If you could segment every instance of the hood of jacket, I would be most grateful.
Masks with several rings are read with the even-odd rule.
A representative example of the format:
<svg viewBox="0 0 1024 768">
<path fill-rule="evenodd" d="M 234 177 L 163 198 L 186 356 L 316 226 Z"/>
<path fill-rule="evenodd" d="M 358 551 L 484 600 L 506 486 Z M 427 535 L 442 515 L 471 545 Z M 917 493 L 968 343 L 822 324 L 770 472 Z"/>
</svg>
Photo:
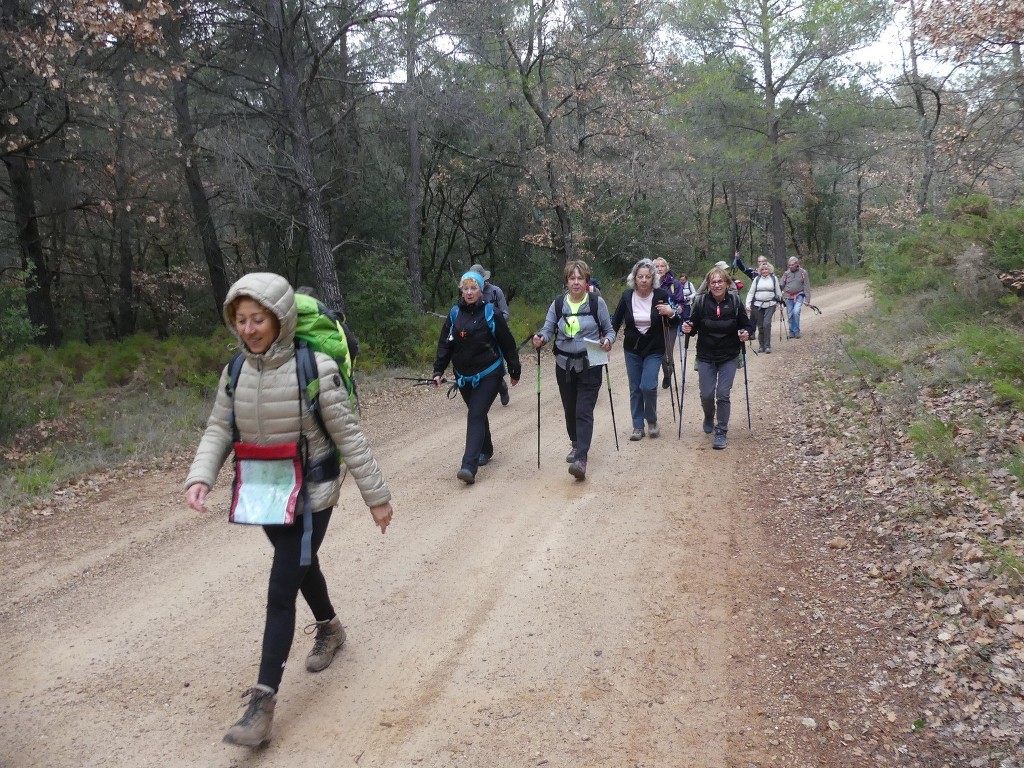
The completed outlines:
<svg viewBox="0 0 1024 768">
<path fill-rule="evenodd" d="M 223 307 L 223 316 L 228 329 L 238 340 L 241 348 L 249 359 L 260 358 L 268 362 L 277 361 L 291 357 L 294 352 L 294 338 L 297 321 L 297 311 L 294 291 L 288 281 L 282 276 L 272 273 L 249 273 L 234 283 L 228 291 Z M 279 335 L 265 353 L 258 355 L 249 352 L 235 328 L 235 314 L 233 302 L 240 297 L 247 297 L 253 299 L 276 316 L 280 325 Z"/>
</svg>

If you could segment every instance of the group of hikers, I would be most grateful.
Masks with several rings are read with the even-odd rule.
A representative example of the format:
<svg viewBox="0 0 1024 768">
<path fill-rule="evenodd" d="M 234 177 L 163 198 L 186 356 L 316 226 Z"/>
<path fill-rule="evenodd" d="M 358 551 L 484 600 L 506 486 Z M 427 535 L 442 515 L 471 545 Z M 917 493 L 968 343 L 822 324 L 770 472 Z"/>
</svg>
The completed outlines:
<svg viewBox="0 0 1024 768">
<path fill-rule="evenodd" d="M 712 436 L 713 449 L 726 449 L 732 385 L 747 341 L 760 338 L 758 353 L 771 353 L 771 328 L 776 306 L 785 305 L 789 337 L 800 338 L 800 312 L 811 291 L 808 276 L 796 257 L 791 257 L 781 278 L 765 257 L 759 257 L 756 269 L 745 267 L 737 252 L 732 265 L 752 279 L 744 302 L 740 297 L 741 282 L 732 280 L 727 262 L 717 262 L 696 289 L 685 273 L 675 277 L 664 258 L 637 260 L 626 279 L 627 286 L 612 314 L 597 288 L 587 264 L 581 260 L 568 261 L 563 270 L 565 290 L 550 304 L 543 326 L 528 340 L 537 350 L 552 341 L 556 378 L 570 444 L 566 458 L 571 476 L 585 481 L 596 406 L 610 349 L 622 330 L 622 347 L 629 385 L 632 441 L 660 437 L 657 407 L 659 373 L 663 390 L 673 388 L 675 346 L 681 333 L 688 350 L 689 338 L 696 336 L 696 362 L 704 432 Z M 506 370 L 514 387 L 522 374 L 517 344 L 508 326 L 509 313 L 504 295 L 481 265 L 474 265 L 459 278 L 460 298 L 441 329 L 431 379 L 439 387 L 450 364 L 455 374 L 455 384 L 467 407 L 466 443 L 456 478 L 473 485 L 479 468 L 489 462 L 495 452 L 487 413 L 504 384 Z M 489 302 L 488 295 L 500 297 L 500 302 Z"/>
<path fill-rule="evenodd" d="M 332 604 L 318 556 L 346 473 L 351 474 L 374 522 L 384 534 L 392 520 L 391 492 L 360 426 L 344 370 L 335 357 L 310 347 L 296 332 L 300 316 L 296 292 L 284 277 L 270 273 L 250 273 L 231 286 L 223 306 L 223 320 L 241 348 L 221 374 L 213 407 L 184 484 L 187 504 L 198 512 L 208 512 L 207 499 L 222 465 L 235 454 L 230 521 L 261 526 L 273 549 L 257 685 L 245 690 L 246 712 L 228 729 L 223 741 L 256 748 L 269 741 L 279 687 L 295 633 L 297 597 L 301 592 L 315 620 L 305 630 L 316 635 L 305 666 L 312 673 L 328 668 L 347 636 Z M 747 270 L 737 256 L 733 264 L 752 278 L 745 304 L 725 262 L 716 263 L 696 289 L 684 274 L 673 276 L 665 259 L 640 259 L 630 271 L 625 290 L 612 314 L 584 260 L 569 261 L 563 271 L 565 290 L 550 304 L 542 327 L 518 346 L 508 326 L 508 302 L 482 266 L 475 263 L 459 280 L 460 299 L 447 316 L 438 341 L 431 381 L 439 387 L 450 364 L 467 411 L 466 446 L 456 478 L 469 485 L 495 453 L 487 415 L 496 397 L 509 404 L 505 374 L 514 388 L 522 376 L 519 348 L 529 342 L 536 350 L 552 342 L 556 377 L 571 449 L 566 456 L 570 474 L 580 482 L 586 478 L 597 400 L 607 368 L 608 354 L 620 333 L 630 389 L 631 441 L 660 437 L 657 404 L 659 373 L 663 389 L 672 387 L 674 349 L 681 332 L 686 348 L 694 335 L 704 433 L 713 434 L 713 449 L 725 449 L 730 415 L 730 392 L 746 342 L 760 335 L 760 351 L 771 351 L 771 319 L 777 304 L 785 302 L 791 338 L 800 338 L 800 305 L 810 298 L 807 274 L 793 258 L 781 279 L 762 258 L 756 270 Z"/>
</svg>

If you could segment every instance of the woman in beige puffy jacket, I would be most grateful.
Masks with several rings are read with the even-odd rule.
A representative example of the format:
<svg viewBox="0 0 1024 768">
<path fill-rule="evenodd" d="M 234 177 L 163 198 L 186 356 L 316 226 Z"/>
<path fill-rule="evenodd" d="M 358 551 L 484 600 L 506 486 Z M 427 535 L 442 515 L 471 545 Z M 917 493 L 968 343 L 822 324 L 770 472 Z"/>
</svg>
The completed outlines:
<svg viewBox="0 0 1024 768">
<path fill-rule="evenodd" d="M 187 501 L 193 509 L 205 513 L 208 493 L 233 448 L 232 407 L 239 441 L 263 446 L 299 442 L 307 444 L 308 467 L 330 456 L 332 440 L 343 460 L 339 475 L 330 480 L 304 483 L 312 511 L 311 539 L 306 540 L 311 564 L 300 565 L 305 525 L 300 514 L 292 525 L 263 526 L 274 550 L 268 589 L 267 609 L 258 684 L 244 694 L 250 697 L 246 713 L 226 732 L 225 742 L 257 747 L 269 740 L 277 692 L 294 635 L 297 596 L 300 590 L 316 621 L 317 636 L 306 663 L 309 672 L 325 670 L 345 640 L 345 632 L 329 598 L 326 582 L 316 554 L 324 538 L 345 472 L 351 473 L 382 534 L 392 520 L 391 493 L 355 417 L 334 359 L 316 352 L 320 394 L 320 408 L 330 440 L 322 432 L 299 390 L 294 339 L 297 315 L 293 289 L 285 278 L 271 273 L 251 273 L 234 283 L 225 300 L 223 314 L 227 325 L 242 344 L 244 359 L 233 397 L 229 392 L 228 366 L 222 372 L 213 409 L 185 483 Z"/>
</svg>

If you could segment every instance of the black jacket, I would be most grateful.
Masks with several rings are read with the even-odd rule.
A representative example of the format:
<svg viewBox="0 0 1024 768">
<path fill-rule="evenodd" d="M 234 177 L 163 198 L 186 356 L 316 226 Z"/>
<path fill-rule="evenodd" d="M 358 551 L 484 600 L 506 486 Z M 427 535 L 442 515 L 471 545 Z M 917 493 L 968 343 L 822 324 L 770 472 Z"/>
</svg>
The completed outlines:
<svg viewBox="0 0 1024 768">
<path fill-rule="evenodd" d="M 738 295 L 728 291 L 722 302 L 717 302 L 709 292 L 698 296 L 691 311 L 689 321 L 694 325 L 690 335 L 698 335 L 696 355 L 699 360 L 721 363 L 739 356 L 741 349 L 741 343 L 737 334 L 742 329 L 753 335 L 754 328 Z"/>
<path fill-rule="evenodd" d="M 457 375 L 472 376 L 485 370 L 499 359 L 499 350 L 503 353 L 510 377 L 518 380 L 521 375 L 521 366 L 515 341 L 501 312 L 494 310 L 494 333 L 489 329 L 484 310 L 485 303 L 481 300 L 469 306 L 460 299 L 453 329 L 450 314 L 445 320 L 439 337 L 436 356 L 433 366 L 433 376 L 442 376 L 450 362 Z M 493 373 L 503 376 L 506 369 L 500 364 Z"/>
<path fill-rule="evenodd" d="M 644 357 L 654 354 L 665 354 L 665 336 L 663 319 L 671 327 L 679 326 L 680 320 L 677 314 L 665 319 L 655 308 L 660 304 L 669 304 L 669 294 L 661 288 L 655 288 L 653 292 L 650 330 L 645 334 L 640 334 L 636 326 L 632 310 L 633 289 L 627 289 L 622 295 L 612 318 L 612 325 L 617 334 L 624 321 L 625 323 L 625 333 L 622 341 L 624 350 L 637 353 Z"/>
</svg>

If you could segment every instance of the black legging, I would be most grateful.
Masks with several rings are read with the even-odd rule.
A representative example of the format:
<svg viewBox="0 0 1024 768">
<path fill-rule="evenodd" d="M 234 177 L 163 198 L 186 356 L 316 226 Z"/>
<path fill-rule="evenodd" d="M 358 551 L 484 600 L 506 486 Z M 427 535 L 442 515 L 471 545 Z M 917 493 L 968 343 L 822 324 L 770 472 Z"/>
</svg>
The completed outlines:
<svg viewBox="0 0 1024 768">
<path fill-rule="evenodd" d="M 336 615 L 329 597 L 326 581 L 320 568 L 317 552 L 324 539 L 330 520 L 333 507 L 312 514 L 311 566 L 299 566 L 303 531 L 303 521 L 300 515 L 291 526 L 264 526 L 264 531 L 275 549 L 269 580 L 266 618 L 258 682 L 277 690 L 280 684 L 293 639 L 295 629 L 297 596 L 300 590 L 316 621 L 328 621 Z"/>
<path fill-rule="evenodd" d="M 503 377 L 503 372 L 500 368 L 493 373 L 482 378 L 476 388 L 467 383 L 459 391 L 468 408 L 465 450 L 461 466 L 469 469 L 475 473 L 479 465 L 480 453 L 490 457 L 494 452 L 489 425 L 488 412 L 498 394 L 498 389 Z"/>
<path fill-rule="evenodd" d="M 562 402 L 568 436 L 576 448 L 576 459 L 586 462 L 591 444 L 594 425 L 594 411 L 602 384 L 603 366 L 590 367 L 579 373 L 568 371 L 556 365 L 556 380 Z"/>
</svg>

